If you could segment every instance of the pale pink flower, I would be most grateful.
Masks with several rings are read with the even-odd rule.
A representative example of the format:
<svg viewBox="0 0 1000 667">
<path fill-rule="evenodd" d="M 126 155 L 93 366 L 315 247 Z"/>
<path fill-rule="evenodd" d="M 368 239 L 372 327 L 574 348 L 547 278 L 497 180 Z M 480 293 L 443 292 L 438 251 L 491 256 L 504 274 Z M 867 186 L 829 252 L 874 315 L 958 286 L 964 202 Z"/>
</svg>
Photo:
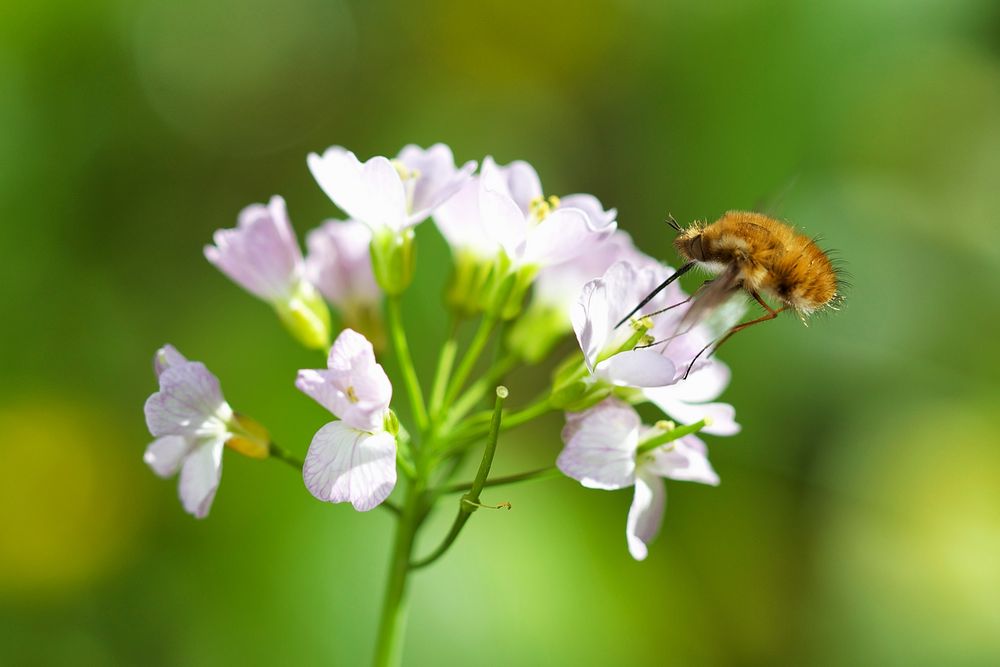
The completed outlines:
<svg viewBox="0 0 1000 667">
<path fill-rule="evenodd" d="M 385 431 L 384 425 L 392 393 L 392 387 L 381 365 L 376 362 L 372 345 L 365 337 L 350 329 L 346 329 L 338 336 L 331 349 L 326 370 L 299 370 L 296 386 L 342 420 L 327 424 L 316 433 L 310 445 L 303 470 L 303 478 L 308 489 L 318 499 L 332 503 L 349 502 L 359 511 L 368 511 L 386 500 L 396 483 L 396 443 L 394 435 Z"/>
<path fill-rule="evenodd" d="M 284 198 L 274 195 L 268 205 L 254 204 L 243 209 L 238 216 L 238 226 L 233 229 L 223 229 L 216 231 L 213 238 L 215 245 L 207 245 L 203 251 L 207 259 L 240 286 L 263 300 L 275 304 L 289 300 L 294 294 L 303 274 L 303 260 L 299 246 L 289 221 Z"/>
<path fill-rule="evenodd" d="M 527 162 L 517 161 L 505 166 L 498 166 L 490 156 L 483 161 L 479 182 L 479 206 L 482 223 L 489 236 L 501 246 L 515 265 L 542 266 L 557 264 L 576 257 L 592 248 L 595 243 L 611 234 L 616 228 L 616 210 L 605 211 L 597 199 L 589 195 L 571 195 L 561 198 L 544 195 L 537 173 Z"/>
<path fill-rule="evenodd" d="M 345 221 L 329 220 L 320 227 L 309 232 L 306 239 L 308 254 L 305 261 L 306 273 L 310 281 L 328 301 L 342 309 L 349 310 L 360 305 L 377 304 L 382 296 L 373 273 L 369 247 L 372 236 L 370 229 L 362 223 L 352 220 Z"/>
<path fill-rule="evenodd" d="M 145 417 L 150 432 L 156 439 L 146 449 L 144 460 L 160 477 L 170 477 L 180 471 L 179 495 L 186 511 L 200 519 L 208 515 L 221 478 L 223 447 L 232 434 L 229 428 L 234 413 L 222 395 L 218 379 L 201 363 L 188 361 L 172 346 L 166 345 L 154 356 L 154 366 L 159 382 L 159 391 L 151 395 L 145 404 Z"/>
<path fill-rule="evenodd" d="M 456 168 L 451 148 L 439 143 L 425 149 L 412 145 L 405 146 L 394 160 L 378 155 L 363 163 L 353 153 L 340 146 L 329 147 L 321 156 L 312 152 L 308 157 L 308 166 L 320 186 L 333 202 L 350 217 L 366 224 L 374 231 L 386 230 L 400 232 L 423 221 L 462 187 L 477 167 L 474 161 L 467 162 L 460 168 Z"/>
<path fill-rule="evenodd" d="M 662 478 L 698 482 L 716 486 L 720 481 L 707 458 L 707 448 L 696 436 L 688 435 L 644 453 L 638 451 L 642 443 L 664 432 L 661 428 L 644 426 L 634 408 L 614 398 L 610 398 L 584 412 L 567 415 L 567 423 L 562 435 L 565 446 L 557 460 L 557 467 L 565 474 L 589 488 L 612 490 L 634 486 L 634 496 L 627 518 L 626 535 L 629 551 L 636 560 L 646 559 L 648 546 L 659 532 L 665 507 L 666 491 Z"/>
<path fill-rule="evenodd" d="M 451 248 L 457 252 L 467 252 L 482 260 L 492 260 L 502 249 L 500 243 L 492 237 L 485 226 L 481 215 L 479 202 L 480 180 L 478 176 L 474 176 L 452 197 L 439 207 L 434 214 L 434 223 Z"/>
</svg>

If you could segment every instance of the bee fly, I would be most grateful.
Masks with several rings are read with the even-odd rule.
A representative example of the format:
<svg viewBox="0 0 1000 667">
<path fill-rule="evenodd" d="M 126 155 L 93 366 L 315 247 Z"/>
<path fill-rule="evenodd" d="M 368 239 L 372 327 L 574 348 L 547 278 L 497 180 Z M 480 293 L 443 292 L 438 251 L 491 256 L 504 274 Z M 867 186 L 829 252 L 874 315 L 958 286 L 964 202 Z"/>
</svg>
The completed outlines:
<svg viewBox="0 0 1000 667">
<path fill-rule="evenodd" d="M 688 299 L 671 307 L 694 301 L 681 321 L 681 326 L 696 324 L 738 292 L 745 292 L 766 310 L 765 315 L 732 327 L 721 338 L 702 349 L 691 362 L 684 377 L 688 375 L 696 360 L 709 348 L 716 350 L 735 333 L 756 324 L 773 319 L 784 310 L 791 309 L 805 322 L 805 317 L 825 308 L 835 309 L 841 298 L 840 289 L 843 283 L 829 256 L 811 239 L 784 223 L 760 213 L 737 211 L 730 211 L 711 224 L 696 222 L 684 229 L 669 215 L 668 224 L 678 232 L 673 244 L 686 263 L 661 284 L 615 326 L 620 326 L 670 284 L 697 265 L 715 276 L 704 284 Z M 763 294 L 782 304 L 776 310 L 762 299 Z"/>
</svg>

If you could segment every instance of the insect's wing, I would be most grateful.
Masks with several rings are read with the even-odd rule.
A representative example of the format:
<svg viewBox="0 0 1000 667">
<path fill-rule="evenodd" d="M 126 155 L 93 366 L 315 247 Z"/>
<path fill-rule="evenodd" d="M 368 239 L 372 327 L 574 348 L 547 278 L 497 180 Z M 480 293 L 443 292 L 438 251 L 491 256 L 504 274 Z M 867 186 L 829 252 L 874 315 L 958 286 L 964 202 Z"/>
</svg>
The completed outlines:
<svg viewBox="0 0 1000 667">
<path fill-rule="evenodd" d="M 686 329 L 702 322 L 721 306 L 729 301 L 740 288 L 738 267 L 734 264 L 720 274 L 710 282 L 704 285 L 695 293 L 693 303 L 684 315 L 681 321 L 681 329 Z"/>
</svg>

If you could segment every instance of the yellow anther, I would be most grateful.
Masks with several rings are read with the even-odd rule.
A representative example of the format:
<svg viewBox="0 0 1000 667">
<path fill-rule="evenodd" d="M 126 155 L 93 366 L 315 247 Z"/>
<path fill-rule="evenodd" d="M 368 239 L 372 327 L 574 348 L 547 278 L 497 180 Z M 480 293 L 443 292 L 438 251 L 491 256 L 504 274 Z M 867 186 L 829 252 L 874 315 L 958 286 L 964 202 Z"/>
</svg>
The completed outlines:
<svg viewBox="0 0 1000 667">
<path fill-rule="evenodd" d="M 421 174 L 420 170 L 415 168 L 408 168 L 405 164 L 398 160 L 392 160 L 391 163 L 403 181 L 414 180 L 420 178 Z"/>
<path fill-rule="evenodd" d="M 655 427 L 659 429 L 664 431 L 668 431 L 672 430 L 676 428 L 676 424 L 672 421 L 668 420 L 661 420 L 656 422 Z"/>
<path fill-rule="evenodd" d="M 543 221 L 550 213 L 558 208 L 560 204 L 560 199 L 555 196 L 543 197 L 545 196 L 538 196 L 529 201 L 529 210 L 534 219 L 538 222 Z"/>
<path fill-rule="evenodd" d="M 358 397 L 353 386 L 348 386 L 345 393 L 349 400 L 353 403 L 358 403 L 360 399 Z"/>
</svg>

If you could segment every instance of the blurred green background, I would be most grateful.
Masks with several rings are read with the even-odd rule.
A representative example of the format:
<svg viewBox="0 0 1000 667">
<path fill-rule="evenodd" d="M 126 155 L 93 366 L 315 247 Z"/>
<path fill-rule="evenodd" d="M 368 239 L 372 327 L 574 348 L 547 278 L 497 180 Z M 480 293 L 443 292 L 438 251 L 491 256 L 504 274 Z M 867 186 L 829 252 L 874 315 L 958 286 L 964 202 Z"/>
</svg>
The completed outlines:
<svg viewBox="0 0 1000 667">
<path fill-rule="evenodd" d="M 155 388 L 150 355 L 167 341 L 219 374 L 229 402 L 266 423 L 280 443 L 300 454 L 328 415 L 291 385 L 297 368 L 316 367 L 322 359 L 297 347 L 265 306 L 242 292 L 202 259 L 201 247 L 245 205 L 282 193 L 300 235 L 336 211 L 309 176 L 304 156 L 337 142 L 366 156 L 395 153 L 404 143 L 448 142 L 459 159 L 523 159 L 537 166 L 548 193 L 591 192 L 620 211 L 619 222 L 647 252 L 674 261 L 662 220 L 669 210 L 683 222 L 780 199 L 774 210 L 839 251 L 855 284 L 844 310 L 804 327 L 791 316 L 740 335 L 722 351 L 735 376 L 727 395 L 745 429 L 739 437 L 709 439 L 720 488 L 672 483 L 664 530 L 644 564 L 630 560 L 623 535 L 630 494 L 589 491 L 565 479 L 509 488 L 486 499 L 513 501 L 513 513 L 478 513 L 452 552 L 414 580 L 407 665 L 1000 665 L 1000 455 L 993 416 L 998 407 L 1000 254 L 1000 8 L 994 0 L 770 1 L 420 3 L 234 0 L 5 2 L 0 10 L 0 351 L 0 665 L 357 665 L 369 661 L 391 534 L 389 515 L 317 503 L 287 466 L 227 455 L 223 483 L 209 520 L 198 522 L 181 512 L 175 482 L 158 480 L 143 463 L 143 400 Z M 421 374 L 429 375 L 444 328 L 439 293 L 447 272 L 447 249 L 430 224 L 420 227 L 418 280 L 405 309 Z M 500 442 L 498 473 L 550 464 L 560 448 L 558 415 Z M 524 372 L 511 378 L 512 401 L 532 397 L 545 377 Z M 421 552 L 434 545 L 450 520 L 450 506 L 427 529 Z"/>
</svg>

